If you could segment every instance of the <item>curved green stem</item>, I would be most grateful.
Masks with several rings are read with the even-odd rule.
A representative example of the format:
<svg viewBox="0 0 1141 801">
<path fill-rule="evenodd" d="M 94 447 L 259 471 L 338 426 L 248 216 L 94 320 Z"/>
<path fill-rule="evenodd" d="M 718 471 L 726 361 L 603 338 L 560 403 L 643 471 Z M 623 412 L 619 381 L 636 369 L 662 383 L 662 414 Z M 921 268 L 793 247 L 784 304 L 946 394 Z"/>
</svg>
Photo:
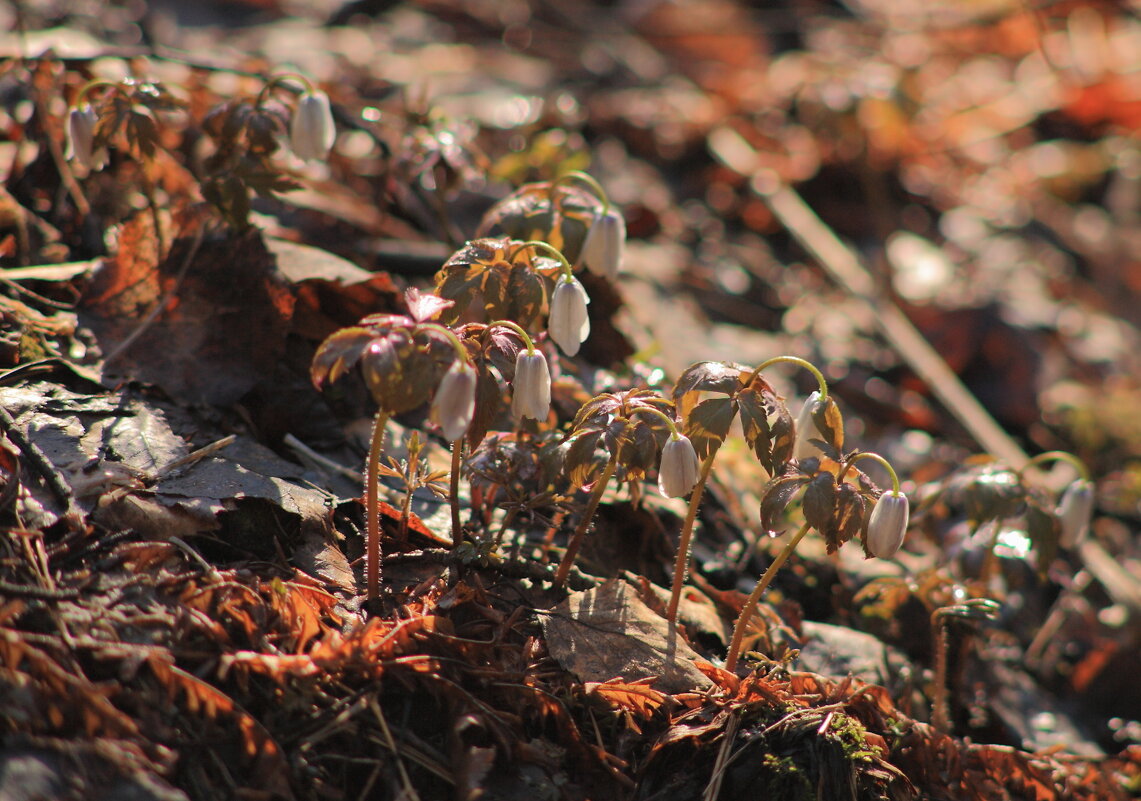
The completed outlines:
<svg viewBox="0 0 1141 801">
<path fill-rule="evenodd" d="M 671 623 L 676 620 L 681 594 L 689 567 L 691 541 L 697 513 L 703 498 L 705 486 L 712 469 L 718 446 L 714 445 L 702 464 L 698 480 L 691 493 L 686 515 L 679 540 L 670 599 L 666 617 Z"/>
<path fill-rule="evenodd" d="M 529 354 L 536 350 L 533 341 L 526 330 L 513 321 L 507 320 L 497 320 L 487 324 L 485 330 L 489 331 L 494 327 L 504 327 L 510 329 L 520 336 Z"/>
<path fill-rule="evenodd" d="M 602 204 L 602 214 L 605 215 L 609 210 L 611 205 L 607 194 L 599 182 L 587 173 L 575 170 L 564 173 L 550 183 L 549 196 L 553 201 L 555 194 L 555 190 L 558 186 L 575 181 L 582 183 L 588 186 Z"/>
<path fill-rule="evenodd" d="M 528 240 L 515 247 L 508 255 L 508 262 L 513 262 L 517 255 L 524 249 L 529 247 L 544 251 L 549 255 L 556 259 L 561 265 L 564 275 L 568 280 L 573 278 L 573 268 L 561 251 L 548 243 L 540 240 Z"/>
<path fill-rule="evenodd" d="M 379 459 L 383 444 L 384 431 L 388 420 L 388 413 L 383 409 L 379 409 L 375 417 L 366 466 L 365 508 L 367 537 L 366 544 L 366 581 L 368 602 L 374 601 L 379 595 L 380 560 L 379 499 Z"/>
<path fill-rule="evenodd" d="M 585 534 L 591 523 L 606 487 L 614 473 L 617 465 L 617 447 L 608 461 L 602 474 L 593 487 L 583 516 L 568 543 L 567 549 L 557 571 L 554 581 L 555 586 L 561 586 L 565 584 L 571 567 L 584 538 Z"/>
<path fill-rule="evenodd" d="M 743 639 L 753 613 L 762 596 L 779 570 L 791 555 L 795 548 L 810 529 L 809 523 L 805 523 L 789 541 L 770 565 L 746 601 L 735 625 L 724 668 L 731 673 L 735 670 L 740 654 Z"/>
<path fill-rule="evenodd" d="M 648 406 L 637 406 L 630 411 L 630 417 L 636 414 L 644 413 L 658 417 L 666 423 L 670 431 L 672 440 L 680 438 L 676 423 L 673 418 L 656 408 Z"/>
<path fill-rule="evenodd" d="M 456 353 L 458 358 L 465 361 L 468 361 L 468 353 L 466 348 L 462 342 L 452 329 L 439 323 L 425 322 L 420 322 L 415 325 L 419 330 L 426 330 L 436 332 L 441 334 L 449 341 Z"/>
<path fill-rule="evenodd" d="M 881 455 L 873 452 L 861 452 L 850 457 L 847 461 L 847 466 L 851 466 L 861 459 L 871 459 L 881 464 L 888 472 L 891 478 L 893 486 L 893 491 L 896 495 L 900 495 L 900 482 L 897 474 L 893 467 L 888 460 Z"/>
<path fill-rule="evenodd" d="M 82 87 L 77 94 L 74 104 L 76 108 L 82 108 L 83 103 L 86 102 L 86 97 L 93 91 L 104 88 L 111 89 L 125 95 L 125 91 L 121 84 L 115 82 L 102 79 L 96 79 L 89 82 Z"/>
<path fill-rule="evenodd" d="M 759 365 L 749 374 L 745 386 L 751 384 L 762 371 L 773 364 L 782 363 L 794 364 L 810 371 L 818 382 L 821 401 L 828 397 L 828 389 L 826 380 L 820 370 L 812 363 L 802 358 L 788 355 L 783 355 L 770 358 Z"/>
<path fill-rule="evenodd" d="M 1081 459 L 1066 451 L 1049 451 L 1037 455 L 1029 459 L 1017 472 L 1020 480 L 1025 471 L 1032 467 L 1036 467 L 1046 462 L 1061 461 L 1069 463 L 1077 470 L 1080 479 L 1089 481 L 1091 476 L 1087 466 Z"/>
<path fill-rule="evenodd" d="M 312 93 L 314 89 L 313 85 L 309 79 L 298 73 L 287 72 L 278 74 L 271 77 L 265 84 L 256 97 L 254 103 L 255 107 L 260 108 L 271 91 L 286 81 L 291 80 L 301 84 L 305 92 Z"/>
</svg>

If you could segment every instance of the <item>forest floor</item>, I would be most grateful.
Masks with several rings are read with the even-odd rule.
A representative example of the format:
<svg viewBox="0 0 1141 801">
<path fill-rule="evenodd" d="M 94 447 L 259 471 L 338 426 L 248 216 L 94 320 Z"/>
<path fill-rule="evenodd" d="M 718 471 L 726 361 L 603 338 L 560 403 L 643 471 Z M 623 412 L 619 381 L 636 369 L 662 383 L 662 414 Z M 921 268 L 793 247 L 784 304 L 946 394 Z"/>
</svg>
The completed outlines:
<svg viewBox="0 0 1141 801">
<path fill-rule="evenodd" d="M 1129 2 L 680 2 L 209 2 L 62 3 L 40 0 L 0 8 L 0 357 L 0 799 L 820 799 L 1125 800 L 1141 793 L 1141 98 L 1141 7 Z M 711 470 L 693 524 L 692 565 L 673 621 L 670 589 L 689 505 L 658 490 L 659 453 L 675 423 Z M 873 453 L 895 469 L 912 514 L 901 550 L 871 559 L 867 516 L 892 478 Z M 452 359 L 470 359 L 479 376 L 474 418 L 450 448 L 436 389 Z M 561 267 L 554 253 L 560 250 L 589 298 L 589 336 L 568 354 L 566 326 L 547 321 Z M 547 418 L 511 415 L 518 354 L 542 352 L 553 379 Z M 289 126 L 311 93 L 329 95 L 337 139 L 312 159 Z M 582 261 L 586 233 L 606 211 L 623 219 L 628 239 L 616 272 Z M 817 379 L 777 355 L 817 364 L 830 399 L 816 418 L 792 425 Z M 381 405 L 378 514 L 368 521 L 365 458 Z M 1085 473 L 1095 499 L 1088 528 L 1059 500 Z M 747 600 L 763 573 L 775 577 L 757 604 Z M 821 438 L 805 453 L 796 438 L 810 424 Z M 370 533 L 383 556 L 370 566 Z"/>
</svg>

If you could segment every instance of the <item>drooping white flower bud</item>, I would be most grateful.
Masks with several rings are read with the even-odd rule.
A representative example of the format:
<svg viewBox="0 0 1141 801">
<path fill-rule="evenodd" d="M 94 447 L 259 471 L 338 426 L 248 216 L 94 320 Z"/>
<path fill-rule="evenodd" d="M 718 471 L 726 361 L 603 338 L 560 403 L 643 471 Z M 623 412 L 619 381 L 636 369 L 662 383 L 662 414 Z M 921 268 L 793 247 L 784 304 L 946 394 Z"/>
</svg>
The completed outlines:
<svg viewBox="0 0 1141 801">
<path fill-rule="evenodd" d="M 1069 485 L 1062 495 L 1056 510 L 1060 525 L 1059 545 L 1067 549 L 1075 547 L 1087 533 L 1093 512 L 1095 498 L 1093 485 L 1089 480 L 1079 479 Z"/>
<path fill-rule="evenodd" d="M 890 490 L 883 493 L 875 503 L 868 522 L 866 544 L 868 552 L 873 556 L 881 558 L 889 558 L 897 552 L 903 543 L 909 520 L 909 502 L 905 495 Z"/>
<path fill-rule="evenodd" d="M 663 447 L 658 477 L 658 488 L 663 495 L 670 498 L 681 497 L 689 493 L 697 483 L 700 470 L 700 462 L 695 449 L 690 439 L 683 435 L 679 435 L 675 438 L 671 437 Z"/>
<path fill-rule="evenodd" d="M 569 356 L 574 356 L 579 350 L 582 342 L 586 340 L 590 332 L 590 324 L 587 309 L 589 298 L 582 284 L 575 277 L 569 277 L 564 273 L 559 278 L 551 297 L 549 313 L 548 330 L 551 337 L 560 348 Z"/>
<path fill-rule="evenodd" d="M 473 366 L 465 360 L 457 359 L 444 375 L 434 397 L 430 411 L 430 419 L 440 428 L 443 435 L 448 441 L 457 440 L 465 434 L 474 416 L 477 375 Z"/>
<path fill-rule="evenodd" d="M 84 106 L 71 108 L 68 117 L 68 132 L 66 158 L 73 159 L 89 171 L 100 170 L 106 163 L 106 152 L 104 148 L 94 149 L 94 135 L 98 117 L 93 107 L 85 102 Z"/>
<path fill-rule="evenodd" d="M 320 91 L 304 92 L 299 98 L 292 118 L 290 132 L 290 142 L 293 152 L 303 160 L 325 160 L 335 140 L 336 130 L 328 95 Z"/>
<path fill-rule="evenodd" d="M 824 452 L 809 440 L 821 438 L 821 434 L 817 429 L 813 420 L 813 414 L 822 402 L 820 391 L 813 391 L 806 400 L 796 419 L 794 458 L 801 460 L 811 457 L 820 457 Z"/>
<path fill-rule="evenodd" d="M 605 214 L 596 216 L 588 232 L 583 245 L 581 255 L 581 262 L 591 270 L 601 274 L 612 280 L 616 278 L 623 258 L 626 236 L 626 228 L 624 218 L 612 208 Z"/>
<path fill-rule="evenodd" d="M 512 411 L 514 417 L 518 419 L 525 417 L 544 421 L 549 415 L 551 396 L 551 379 L 547 362 L 543 354 L 537 350 L 521 350 L 517 356 L 513 386 Z"/>
</svg>

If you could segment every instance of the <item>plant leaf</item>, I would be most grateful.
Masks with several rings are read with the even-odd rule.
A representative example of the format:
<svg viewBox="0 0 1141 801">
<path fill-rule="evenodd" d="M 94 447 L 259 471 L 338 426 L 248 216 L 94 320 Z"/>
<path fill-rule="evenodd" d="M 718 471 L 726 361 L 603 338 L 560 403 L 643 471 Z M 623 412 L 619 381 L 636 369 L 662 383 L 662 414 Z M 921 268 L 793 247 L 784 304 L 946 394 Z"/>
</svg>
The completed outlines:
<svg viewBox="0 0 1141 801">
<path fill-rule="evenodd" d="M 733 398 L 711 398 L 701 401 L 691 410 L 686 419 L 684 432 L 691 440 L 700 458 L 705 459 L 711 451 L 719 447 L 727 437 L 737 410 L 738 404 Z"/>
</svg>

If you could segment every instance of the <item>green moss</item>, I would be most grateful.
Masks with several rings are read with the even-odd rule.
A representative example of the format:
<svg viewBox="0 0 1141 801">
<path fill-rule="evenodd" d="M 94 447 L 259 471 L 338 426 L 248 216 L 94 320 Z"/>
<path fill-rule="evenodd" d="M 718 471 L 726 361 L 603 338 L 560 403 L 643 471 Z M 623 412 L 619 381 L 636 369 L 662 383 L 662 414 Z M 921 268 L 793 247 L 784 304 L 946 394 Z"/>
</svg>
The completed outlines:
<svg viewBox="0 0 1141 801">
<path fill-rule="evenodd" d="M 769 753 L 762 756 L 762 764 L 770 779 L 765 788 L 770 798 L 786 801 L 812 801 L 815 797 L 813 785 L 803 770 L 791 756 L 781 756 Z"/>
</svg>

